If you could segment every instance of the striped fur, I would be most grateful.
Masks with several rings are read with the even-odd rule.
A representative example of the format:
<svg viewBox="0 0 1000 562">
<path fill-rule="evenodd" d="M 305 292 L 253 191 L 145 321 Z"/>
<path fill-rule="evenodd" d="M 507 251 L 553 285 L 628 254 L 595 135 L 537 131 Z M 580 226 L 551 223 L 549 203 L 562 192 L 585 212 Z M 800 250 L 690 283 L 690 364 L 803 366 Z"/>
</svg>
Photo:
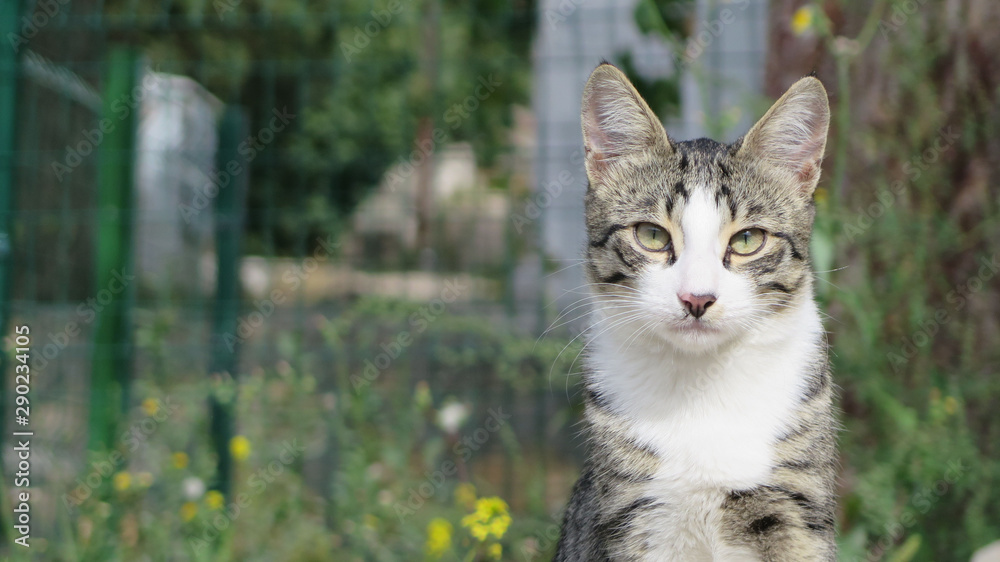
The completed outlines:
<svg viewBox="0 0 1000 562">
<path fill-rule="evenodd" d="M 556 561 L 725 560 L 835 560 L 835 425 L 832 384 L 824 334 L 813 295 L 809 248 L 814 211 L 811 197 L 818 181 L 830 112 L 821 82 L 810 77 L 797 82 L 745 136 L 729 146 L 706 139 L 683 142 L 670 141 L 658 120 L 621 72 L 605 63 L 595 70 L 585 89 L 582 115 L 589 186 L 586 197 L 587 271 L 592 287 L 594 327 L 589 341 L 585 385 L 590 452 L 567 509 Z M 763 246 L 751 255 L 739 255 L 729 244 L 731 237 L 751 227 L 765 232 Z M 669 233 L 669 244 L 655 250 L 641 245 L 635 225 L 649 222 Z M 683 301 L 691 295 L 710 296 L 711 304 L 697 317 Z"/>
</svg>

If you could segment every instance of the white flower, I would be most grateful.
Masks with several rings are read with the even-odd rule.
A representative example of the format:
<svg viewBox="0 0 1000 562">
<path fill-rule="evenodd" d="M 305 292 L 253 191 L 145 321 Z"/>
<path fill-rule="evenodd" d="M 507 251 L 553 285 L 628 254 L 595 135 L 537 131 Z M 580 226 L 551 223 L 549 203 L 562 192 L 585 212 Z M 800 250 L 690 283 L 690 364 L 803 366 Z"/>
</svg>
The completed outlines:
<svg viewBox="0 0 1000 562">
<path fill-rule="evenodd" d="M 204 495 L 206 487 L 202 480 L 196 477 L 188 477 L 183 480 L 182 485 L 182 491 L 185 498 L 189 501 L 195 501 L 199 499 Z"/>
<path fill-rule="evenodd" d="M 393 503 L 394 497 L 391 491 L 383 489 L 378 492 L 377 497 L 377 501 L 384 506 L 388 506 Z"/>
<path fill-rule="evenodd" d="M 386 472 L 385 466 L 382 463 L 376 462 L 367 467 L 366 471 L 366 475 L 369 480 L 376 481 L 382 479 Z"/>
<path fill-rule="evenodd" d="M 437 414 L 437 424 L 446 432 L 452 434 L 456 434 L 469 415 L 469 406 L 459 402 L 450 402 L 440 409 Z"/>
</svg>

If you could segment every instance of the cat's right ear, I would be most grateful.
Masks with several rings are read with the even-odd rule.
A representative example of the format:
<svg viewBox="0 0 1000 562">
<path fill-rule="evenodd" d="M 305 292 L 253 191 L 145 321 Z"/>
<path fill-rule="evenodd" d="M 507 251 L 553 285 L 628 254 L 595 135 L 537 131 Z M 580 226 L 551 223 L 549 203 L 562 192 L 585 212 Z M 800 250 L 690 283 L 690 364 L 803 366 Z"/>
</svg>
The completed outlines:
<svg viewBox="0 0 1000 562">
<path fill-rule="evenodd" d="M 815 77 L 805 77 L 793 84 L 746 135 L 739 150 L 752 160 L 767 162 L 779 170 L 800 193 L 811 197 L 819 180 L 830 120 L 830 111 L 827 93 L 821 82 Z"/>
<path fill-rule="evenodd" d="M 649 151 L 658 152 L 660 156 L 668 156 L 673 150 L 663 126 L 648 105 L 641 97 L 626 76 L 614 66 L 604 62 L 592 72 L 584 89 L 581 118 L 586 155 L 585 161 L 588 174 L 592 180 L 599 179 L 609 166 L 627 162 L 630 156 L 639 156 Z"/>
</svg>

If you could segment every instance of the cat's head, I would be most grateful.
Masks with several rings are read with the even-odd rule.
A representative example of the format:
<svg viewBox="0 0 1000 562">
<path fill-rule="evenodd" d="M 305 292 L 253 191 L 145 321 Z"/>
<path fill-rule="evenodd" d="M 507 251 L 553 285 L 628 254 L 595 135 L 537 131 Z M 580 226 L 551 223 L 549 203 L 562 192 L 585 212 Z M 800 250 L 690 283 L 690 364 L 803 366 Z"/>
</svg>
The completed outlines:
<svg viewBox="0 0 1000 562">
<path fill-rule="evenodd" d="M 683 142 L 672 141 L 653 112 L 619 69 L 604 63 L 593 72 L 584 90 L 582 116 L 589 187 L 586 197 L 587 273 L 595 293 L 600 323 L 596 328 L 657 337 L 681 350 L 701 352 L 765 329 L 812 295 L 809 244 L 814 214 L 812 198 L 819 177 L 829 121 L 827 93 L 819 80 L 809 77 L 797 81 L 744 137 L 727 146 L 707 139 Z"/>
</svg>

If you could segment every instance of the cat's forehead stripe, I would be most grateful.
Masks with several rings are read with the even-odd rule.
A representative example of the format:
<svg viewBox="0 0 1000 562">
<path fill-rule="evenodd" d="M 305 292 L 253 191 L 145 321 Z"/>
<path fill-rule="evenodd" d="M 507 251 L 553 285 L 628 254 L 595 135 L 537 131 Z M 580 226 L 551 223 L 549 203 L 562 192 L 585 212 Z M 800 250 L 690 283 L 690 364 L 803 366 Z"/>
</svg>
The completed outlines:
<svg viewBox="0 0 1000 562">
<path fill-rule="evenodd" d="M 732 221 L 735 221 L 738 213 L 738 204 L 729 187 L 726 183 L 722 183 L 715 195 L 715 203 L 719 208 L 723 208 L 723 201 L 727 205 L 730 211 Z"/>
<path fill-rule="evenodd" d="M 685 201 L 687 201 L 689 197 L 689 193 L 683 181 L 677 181 L 674 187 L 673 195 L 680 198 Z"/>
</svg>

